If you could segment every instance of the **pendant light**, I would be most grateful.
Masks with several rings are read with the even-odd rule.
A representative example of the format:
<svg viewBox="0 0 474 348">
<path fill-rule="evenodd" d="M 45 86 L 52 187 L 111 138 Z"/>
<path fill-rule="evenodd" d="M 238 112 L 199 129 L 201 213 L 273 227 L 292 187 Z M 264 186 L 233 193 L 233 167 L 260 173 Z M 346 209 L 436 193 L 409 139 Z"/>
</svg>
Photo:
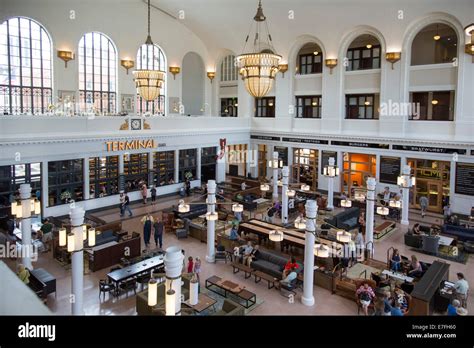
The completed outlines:
<svg viewBox="0 0 474 348">
<path fill-rule="evenodd" d="M 272 53 L 274 52 L 271 35 L 269 34 L 268 25 L 266 22 L 266 18 L 263 13 L 263 9 L 260 0 L 254 20 L 256 23 L 256 28 L 254 40 L 254 48 L 252 53 L 246 53 L 245 48 L 250 36 L 250 32 L 247 36 L 244 47 L 243 53 L 236 58 L 236 62 L 245 85 L 245 87 L 249 94 L 256 98 L 264 97 L 272 88 L 274 79 L 279 70 L 279 64 L 281 60 L 282 56 Z M 263 23 L 265 25 L 267 42 L 266 47 L 262 47 L 260 28 Z"/>
<path fill-rule="evenodd" d="M 441 36 L 439 34 L 439 26 L 437 23 L 436 28 L 436 33 L 433 37 L 434 40 L 436 41 L 440 40 Z"/>
<path fill-rule="evenodd" d="M 147 101 L 152 101 L 158 98 L 160 94 L 161 89 L 163 88 L 165 76 L 165 72 L 158 69 L 155 70 L 151 69 L 138 69 L 133 72 L 135 82 L 138 94 Z M 149 52 L 154 52 L 155 47 L 151 38 L 150 31 L 150 0 L 148 0 L 148 35 L 145 43 L 146 47 L 146 51 L 149 55 Z M 140 62 L 137 62 L 137 65 L 142 68 Z"/>
</svg>

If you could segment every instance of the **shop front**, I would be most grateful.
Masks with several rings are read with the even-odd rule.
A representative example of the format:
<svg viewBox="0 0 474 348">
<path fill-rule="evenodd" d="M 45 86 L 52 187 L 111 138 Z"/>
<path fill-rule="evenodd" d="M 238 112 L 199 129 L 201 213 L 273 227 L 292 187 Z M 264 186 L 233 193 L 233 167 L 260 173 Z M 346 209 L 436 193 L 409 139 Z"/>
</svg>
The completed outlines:
<svg viewBox="0 0 474 348">
<path fill-rule="evenodd" d="M 419 202 L 420 197 L 424 196 L 428 198 L 428 210 L 434 212 L 440 213 L 443 212 L 443 206 L 449 202 L 450 198 L 450 172 L 451 166 L 450 162 L 444 161 L 420 159 L 408 159 L 408 163 L 412 169 L 412 173 L 416 178 L 416 185 L 412 195 L 410 198 L 410 207 L 415 208 L 420 208 Z"/>
<path fill-rule="evenodd" d="M 377 164 L 376 155 L 356 153 L 349 153 L 345 152 L 343 155 L 343 165 L 341 187 L 341 192 L 346 193 L 351 198 L 356 198 L 359 192 L 364 192 L 366 189 L 366 182 L 368 177 L 376 177 L 376 168 Z"/>
<path fill-rule="evenodd" d="M 233 176 L 245 176 L 247 172 L 247 158 L 248 154 L 247 151 L 248 149 L 247 144 L 237 144 L 235 145 L 230 145 L 226 146 L 227 162 L 226 160 L 227 167 L 226 174 Z"/>
<path fill-rule="evenodd" d="M 213 147 L 206 147 L 201 149 L 201 178 L 199 178 L 202 182 L 206 182 L 209 180 L 216 180 L 216 163 L 217 149 L 214 145 Z"/>
<path fill-rule="evenodd" d="M 310 186 L 311 190 L 314 191 L 318 188 L 318 161 L 319 151 L 316 149 L 312 149 L 294 148 L 293 157 L 292 174 L 292 178 L 293 182 L 298 183 L 306 184 Z"/>
<path fill-rule="evenodd" d="M 270 147 L 264 144 L 259 144 L 258 147 L 258 179 L 262 179 L 266 178 L 267 174 L 267 168 L 268 164 L 267 159 L 267 150 L 268 152 Z"/>
</svg>

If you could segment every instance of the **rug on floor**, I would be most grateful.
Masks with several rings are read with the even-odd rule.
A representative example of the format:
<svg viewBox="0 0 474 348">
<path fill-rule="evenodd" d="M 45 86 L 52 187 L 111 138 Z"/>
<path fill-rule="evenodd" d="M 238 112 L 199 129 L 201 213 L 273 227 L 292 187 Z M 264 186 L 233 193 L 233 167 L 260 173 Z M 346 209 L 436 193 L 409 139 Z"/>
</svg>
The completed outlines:
<svg viewBox="0 0 474 348">
<path fill-rule="evenodd" d="M 371 273 L 375 273 L 380 272 L 380 269 L 369 266 L 362 263 L 357 263 L 348 269 L 347 274 L 347 278 L 354 279 L 365 278 L 370 279 L 370 277 Z"/>
<path fill-rule="evenodd" d="M 212 291 L 207 290 L 209 289 L 202 288 L 200 293 L 203 293 L 217 301 L 215 305 L 216 310 L 218 311 L 222 308 L 224 301 L 226 298 Z M 249 314 L 252 311 L 263 303 L 264 303 L 264 300 L 258 297 L 256 299 L 256 303 L 248 308 L 245 309 L 245 315 Z M 212 315 L 213 311 L 209 309 L 201 313 L 201 315 Z M 230 300 L 238 303 L 238 299 L 231 295 Z"/>
</svg>

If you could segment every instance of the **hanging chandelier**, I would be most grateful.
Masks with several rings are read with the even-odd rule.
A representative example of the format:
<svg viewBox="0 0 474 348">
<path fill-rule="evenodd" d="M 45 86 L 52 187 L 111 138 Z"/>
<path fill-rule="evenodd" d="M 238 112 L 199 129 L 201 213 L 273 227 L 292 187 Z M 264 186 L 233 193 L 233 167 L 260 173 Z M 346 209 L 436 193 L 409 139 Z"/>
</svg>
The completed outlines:
<svg viewBox="0 0 474 348">
<path fill-rule="evenodd" d="M 264 97 L 272 88 L 274 79 L 279 70 L 279 63 L 282 57 L 273 53 L 274 49 L 272 45 L 272 39 L 268 29 L 268 25 L 262 9 L 261 1 L 259 1 L 257 12 L 254 18 L 256 25 L 253 53 L 243 53 L 236 58 L 237 67 L 239 67 L 241 76 L 245 84 L 246 89 L 253 97 L 258 98 Z M 262 46 L 260 31 L 261 24 L 265 24 L 267 42 Z M 252 25 L 250 31 L 246 39 L 243 52 L 245 52 L 245 47 L 252 31 Z"/>
<path fill-rule="evenodd" d="M 158 69 L 154 70 L 146 69 L 138 69 L 133 71 L 134 79 L 136 85 L 137 91 L 140 96 L 147 101 L 152 101 L 158 98 L 160 94 L 161 89 L 163 88 L 165 76 L 166 73 Z M 151 38 L 150 31 L 150 0 L 148 0 L 148 35 L 145 44 L 147 47 L 146 51 L 149 55 L 149 52 L 155 52 L 153 42 Z"/>
</svg>

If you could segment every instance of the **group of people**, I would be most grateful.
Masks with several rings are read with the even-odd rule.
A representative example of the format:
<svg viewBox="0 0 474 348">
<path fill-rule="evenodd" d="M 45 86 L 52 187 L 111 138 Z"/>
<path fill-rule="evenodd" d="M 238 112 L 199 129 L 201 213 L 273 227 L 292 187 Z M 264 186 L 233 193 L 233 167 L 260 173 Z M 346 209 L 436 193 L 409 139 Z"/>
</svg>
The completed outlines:
<svg viewBox="0 0 474 348">
<path fill-rule="evenodd" d="M 150 241 L 151 237 L 152 229 L 154 230 L 154 240 L 156 247 L 162 249 L 163 243 L 164 225 L 159 217 L 154 218 L 149 212 L 141 220 L 143 227 L 143 235 L 146 248 L 148 249 L 150 245 Z"/>
<path fill-rule="evenodd" d="M 423 268 L 421 263 L 414 254 L 411 257 L 411 261 L 409 262 L 403 263 L 401 256 L 398 249 L 394 249 L 391 258 L 391 270 L 395 272 L 401 272 L 406 273 L 407 276 L 414 277 L 418 278 L 422 276 L 423 272 Z"/>
<path fill-rule="evenodd" d="M 200 257 L 196 256 L 194 259 L 192 256 L 189 256 L 188 259 L 187 269 L 187 273 L 191 273 L 195 275 L 198 281 L 199 283 L 200 281 L 201 265 L 201 261 Z"/>
<path fill-rule="evenodd" d="M 368 282 L 365 282 L 355 291 L 363 311 L 365 315 L 369 315 L 369 308 L 372 303 L 374 306 L 374 315 L 383 316 L 402 316 L 406 314 L 408 310 L 408 300 L 404 291 L 397 287 L 392 291 L 387 287 L 375 290 L 370 286 Z M 376 292 L 380 294 L 378 297 Z"/>
</svg>

